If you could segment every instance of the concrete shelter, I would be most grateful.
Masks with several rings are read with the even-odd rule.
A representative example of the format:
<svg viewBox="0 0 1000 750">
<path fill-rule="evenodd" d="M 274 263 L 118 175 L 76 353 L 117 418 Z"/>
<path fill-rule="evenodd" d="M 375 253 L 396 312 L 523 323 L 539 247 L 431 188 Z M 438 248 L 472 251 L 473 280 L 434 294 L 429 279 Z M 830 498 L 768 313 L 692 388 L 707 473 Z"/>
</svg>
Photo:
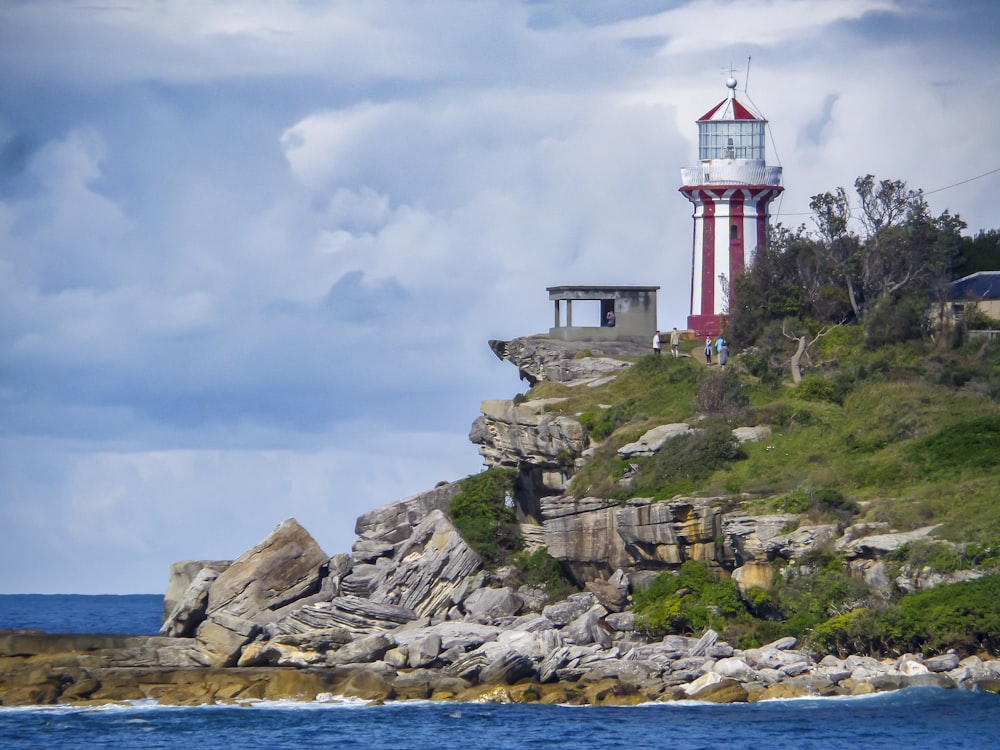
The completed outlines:
<svg viewBox="0 0 1000 750">
<path fill-rule="evenodd" d="M 657 317 L 656 296 L 660 286 L 556 286 L 547 288 L 549 299 L 554 302 L 554 325 L 549 331 L 550 338 L 568 341 L 627 341 L 645 346 L 651 344 L 652 338 L 657 329 Z M 573 302 L 582 303 L 588 307 L 586 318 L 587 325 L 574 325 Z M 608 312 L 615 312 L 615 324 L 612 328 L 605 324 Z M 565 325 L 561 314 L 565 306 Z"/>
</svg>

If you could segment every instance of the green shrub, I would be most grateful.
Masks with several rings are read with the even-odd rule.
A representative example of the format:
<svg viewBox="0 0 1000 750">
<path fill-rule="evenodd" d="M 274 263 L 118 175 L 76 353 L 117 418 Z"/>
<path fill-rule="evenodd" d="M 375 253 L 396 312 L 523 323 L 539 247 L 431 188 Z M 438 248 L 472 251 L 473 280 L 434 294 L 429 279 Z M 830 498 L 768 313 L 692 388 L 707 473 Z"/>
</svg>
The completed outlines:
<svg viewBox="0 0 1000 750">
<path fill-rule="evenodd" d="M 796 395 L 803 400 L 826 402 L 842 405 L 846 396 L 853 386 L 853 379 L 847 373 L 839 373 L 829 378 L 817 375 L 810 375 L 803 378 L 796 390 Z"/>
<path fill-rule="evenodd" d="M 517 476 L 516 469 L 492 468 L 462 480 L 461 488 L 451 502 L 449 508 L 449 516 L 464 539 L 480 556 L 486 566 L 494 566 L 503 562 L 510 553 L 519 550 L 522 545 L 517 531 L 516 516 L 512 496 L 514 482 Z"/>
<path fill-rule="evenodd" d="M 939 573 L 950 573 L 960 570 L 967 570 L 976 567 L 986 567 L 997 564 L 1000 551 L 992 545 L 965 544 L 959 545 L 937 540 L 924 539 L 902 545 L 887 556 L 887 560 L 896 571 L 906 567 L 917 570 L 927 568 Z"/>
<path fill-rule="evenodd" d="M 982 309 L 976 304 L 966 305 L 964 320 L 965 325 L 968 330 L 996 330 L 1000 329 L 1000 321 L 991 317 Z"/>
<path fill-rule="evenodd" d="M 754 617 L 770 621 L 775 620 L 779 620 L 781 616 L 780 606 L 778 601 L 771 593 L 759 588 L 752 588 L 747 592 L 746 601 L 746 605 Z"/>
<path fill-rule="evenodd" d="M 839 490 L 824 488 L 817 489 L 797 490 L 778 499 L 775 504 L 776 509 L 783 512 L 799 514 L 812 514 L 816 516 L 831 514 L 844 521 L 848 521 L 851 517 L 859 512 L 859 507 L 855 501 L 845 497 Z"/>
<path fill-rule="evenodd" d="M 556 601 L 565 598 L 578 590 L 568 577 L 559 561 L 552 557 L 545 548 L 540 548 L 530 552 L 520 551 L 511 555 L 508 561 L 516 570 L 513 582 L 518 585 L 543 585 L 551 601 Z"/>
<path fill-rule="evenodd" d="M 698 393 L 695 404 L 695 408 L 707 414 L 716 415 L 738 416 L 745 413 L 750 404 L 748 389 L 745 383 L 730 373 L 712 370 L 706 370 L 699 381 Z"/>
<path fill-rule="evenodd" d="M 813 554 L 804 557 L 788 571 L 777 587 L 777 596 L 780 607 L 786 618 L 786 625 L 790 633 L 800 634 L 833 616 L 854 608 L 869 595 L 868 586 L 862 581 L 851 577 L 847 572 L 843 561 L 833 555 Z"/>
<path fill-rule="evenodd" d="M 732 619 L 748 621 L 749 616 L 735 583 L 730 580 L 718 581 L 712 571 L 702 562 L 690 560 L 683 563 L 677 573 L 667 572 L 661 573 L 647 589 L 635 593 L 634 610 L 638 616 L 641 627 L 652 633 L 699 633 L 708 627 L 722 631 Z"/>
<path fill-rule="evenodd" d="M 803 378 L 798 386 L 797 395 L 804 400 L 834 402 L 834 387 L 831 381 L 823 377 L 815 375 L 811 375 Z"/>
<path fill-rule="evenodd" d="M 607 437 L 619 427 L 625 424 L 636 414 L 636 399 L 629 399 L 613 405 L 609 408 L 594 412 L 587 412 L 579 416 L 579 421 L 588 432 L 593 439 L 600 441 Z"/>
<path fill-rule="evenodd" d="M 863 317 L 866 349 L 875 349 L 896 343 L 921 338 L 926 320 L 926 300 L 919 296 L 911 296 L 896 300 L 887 295 L 877 299 Z"/>
<path fill-rule="evenodd" d="M 745 459 L 747 454 L 726 425 L 714 425 L 702 430 L 671 439 L 666 446 L 653 456 L 640 463 L 639 472 L 633 486 L 633 495 L 649 494 L 660 499 L 670 496 L 677 491 L 683 491 L 718 469 L 725 467 L 734 461 Z"/>
<path fill-rule="evenodd" d="M 881 656 L 915 652 L 932 653 L 954 648 L 965 654 L 983 650 L 995 653 L 1000 646 L 1000 575 L 990 575 L 975 580 L 938 586 L 928 590 L 906 596 L 897 603 L 878 610 L 861 609 L 832 618 L 814 628 L 811 638 L 812 644 L 824 650 L 843 654 L 864 653 Z"/>
</svg>

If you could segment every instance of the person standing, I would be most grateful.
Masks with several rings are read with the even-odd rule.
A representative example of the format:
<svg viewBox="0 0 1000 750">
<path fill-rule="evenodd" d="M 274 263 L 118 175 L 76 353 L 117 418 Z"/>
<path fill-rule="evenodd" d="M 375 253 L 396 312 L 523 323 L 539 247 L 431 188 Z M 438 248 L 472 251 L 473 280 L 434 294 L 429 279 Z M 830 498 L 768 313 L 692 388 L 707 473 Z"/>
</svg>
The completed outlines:
<svg viewBox="0 0 1000 750">
<path fill-rule="evenodd" d="M 606 327 L 615 327 L 616 323 L 616 317 L 613 310 L 607 313 L 606 320 Z"/>
<path fill-rule="evenodd" d="M 671 332 L 670 339 L 671 351 L 674 358 L 679 357 L 679 350 L 680 334 L 677 328 L 675 326 Z"/>
<path fill-rule="evenodd" d="M 724 371 L 729 357 L 729 348 L 727 343 L 723 339 L 721 348 L 719 350 L 719 362 L 721 370 Z"/>
<path fill-rule="evenodd" d="M 711 337 L 707 336 L 705 340 L 705 345 L 704 352 L 707 366 L 711 364 L 711 360 L 713 347 Z"/>
<path fill-rule="evenodd" d="M 659 355 L 661 352 L 661 339 L 659 331 L 654 332 L 653 342 L 652 345 L 654 354 Z"/>
<path fill-rule="evenodd" d="M 720 333 L 718 338 L 715 343 L 716 352 L 721 355 L 722 348 L 725 343 L 725 340 Z"/>
</svg>

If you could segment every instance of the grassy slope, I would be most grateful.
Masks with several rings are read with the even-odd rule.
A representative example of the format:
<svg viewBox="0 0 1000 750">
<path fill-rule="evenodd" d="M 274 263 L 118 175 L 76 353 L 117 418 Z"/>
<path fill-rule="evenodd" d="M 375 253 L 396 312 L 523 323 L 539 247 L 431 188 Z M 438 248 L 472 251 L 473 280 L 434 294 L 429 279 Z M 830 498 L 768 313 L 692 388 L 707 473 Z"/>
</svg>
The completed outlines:
<svg viewBox="0 0 1000 750">
<path fill-rule="evenodd" d="M 750 375 L 744 357 L 736 356 L 726 374 L 693 359 L 664 356 L 645 367 L 634 367 L 611 383 L 597 388 L 570 388 L 552 383 L 540 383 L 528 394 L 529 398 L 559 396 L 568 398 L 551 409 L 583 416 L 587 424 L 615 428 L 574 482 L 570 491 L 580 495 L 607 492 L 625 465 L 616 456 L 617 448 L 658 424 L 701 419 L 701 425 L 724 421 L 731 426 L 769 424 L 773 430 L 770 440 L 743 445 L 748 457 L 715 471 L 688 489 L 701 495 L 745 494 L 758 499 L 758 507 L 779 502 L 791 493 L 834 489 L 862 505 L 857 520 L 887 521 L 901 531 L 932 523 L 945 523 L 942 535 L 955 541 L 1000 542 L 1000 435 L 983 434 L 1000 422 L 1000 351 L 985 351 L 981 344 L 943 352 L 929 343 L 913 342 L 877 352 L 865 352 L 859 343 L 859 330 L 846 328 L 813 357 L 827 365 L 811 370 L 800 387 L 792 387 L 787 373 L 768 371 L 763 378 Z M 749 408 L 705 412 L 705 394 L 720 377 L 732 379 L 749 399 Z M 610 424 L 599 422 L 611 414 Z"/>
<path fill-rule="evenodd" d="M 756 513 L 785 510 L 805 513 L 802 523 L 881 521 L 900 531 L 938 523 L 937 538 L 967 544 L 967 552 L 916 546 L 891 563 L 897 567 L 923 565 L 946 572 L 975 564 L 994 572 L 1000 562 L 1000 350 L 973 343 L 947 350 L 928 342 L 910 342 L 878 351 L 864 350 L 858 329 L 844 328 L 821 340 L 801 385 L 792 387 L 788 371 L 767 366 L 774 358 L 751 352 L 734 357 L 726 374 L 693 358 L 647 357 L 608 385 L 570 389 L 554 383 L 539 383 L 527 397 L 566 397 L 551 409 L 578 415 L 603 442 L 570 485 L 571 494 L 626 498 L 632 494 L 668 498 L 679 492 L 708 496 L 727 496 Z M 880 641 L 885 649 L 905 646 L 872 636 L 887 627 L 879 618 L 900 616 L 893 603 L 886 608 L 847 579 L 841 564 L 830 557 L 810 562 L 813 573 L 790 566 L 772 594 L 763 595 L 758 613 L 714 624 L 751 643 L 782 634 L 804 635 L 845 610 L 872 612 L 871 621 L 827 633 L 825 645 Z M 627 466 L 615 451 L 657 424 L 696 420 L 699 427 L 769 424 L 771 439 L 743 445 L 747 457 L 698 477 L 643 485 L 644 460 L 640 458 L 640 486 L 624 491 L 615 484 Z M 658 625 L 682 631 L 699 620 L 675 616 L 685 605 L 665 599 L 649 611 L 675 613 Z M 906 640 L 907 647 L 942 648 L 949 643 L 929 637 Z M 1000 604 L 980 593 L 988 619 L 1000 617 Z M 981 646 L 997 643 L 997 633 L 975 640 Z M 760 620 L 760 612 L 770 605 L 779 615 Z"/>
</svg>

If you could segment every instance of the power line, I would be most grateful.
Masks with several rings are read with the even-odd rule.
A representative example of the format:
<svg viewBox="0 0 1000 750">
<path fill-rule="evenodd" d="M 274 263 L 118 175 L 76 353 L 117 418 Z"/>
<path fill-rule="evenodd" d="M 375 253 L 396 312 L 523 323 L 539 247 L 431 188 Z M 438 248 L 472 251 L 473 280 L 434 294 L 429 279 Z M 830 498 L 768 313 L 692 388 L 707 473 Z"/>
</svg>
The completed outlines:
<svg viewBox="0 0 1000 750">
<path fill-rule="evenodd" d="M 923 191 L 921 194 L 925 196 L 937 193 L 978 180 L 996 173 L 1000 172 L 1000 167 L 998 167 L 983 173 L 952 184 L 929 191 Z M 781 215 L 783 216 L 811 216 L 813 212 L 801 212 L 797 213 L 787 213 Z M 853 205 L 849 207 L 853 210 L 860 207 Z"/>
<path fill-rule="evenodd" d="M 998 172 L 1000 172 L 1000 166 L 987 172 L 981 174 L 953 184 L 933 190 L 925 192 L 924 195 L 928 195 L 936 193 L 974 181 Z"/>
</svg>

